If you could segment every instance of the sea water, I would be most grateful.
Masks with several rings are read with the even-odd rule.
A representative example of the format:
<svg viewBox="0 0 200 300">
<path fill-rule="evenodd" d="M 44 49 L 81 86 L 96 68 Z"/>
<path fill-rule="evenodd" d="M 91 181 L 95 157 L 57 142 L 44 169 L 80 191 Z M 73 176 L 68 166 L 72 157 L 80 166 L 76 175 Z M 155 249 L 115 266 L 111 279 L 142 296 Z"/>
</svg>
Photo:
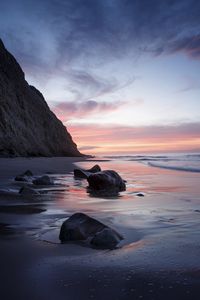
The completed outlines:
<svg viewBox="0 0 200 300">
<path fill-rule="evenodd" d="M 175 245 L 179 248 L 186 244 L 190 246 L 191 251 L 195 252 L 200 246 L 199 232 L 200 228 L 200 172 L 198 172 L 200 164 L 200 154 L 189 154 L 171 155 L 136 155 L 112 157 L 97 157 L 76 163 L 75 168 L 90 168 L 95 164 L 99 164 L 102 170 L 115 170 L 126 182 L 126 190 L 113 197 L 95 197 L 89 194 L 87 190 L 88 183 L 86 179 L 82 179 L 74 178 L 73 172 L 66 174 L 49 174 L 55 182 L 54 186 L 50 188 L 41 189 L 42 194 L 34 199 L 24 199 L 13 196 L 12 205 L 18 205 L 21 200 L 23 205 L 28 204 L 39 205 L 46 210 L 37 214 L 20 214 L 13 216 L 11 215 L 1 214 L 1 221 L 11 225 L 10 227 L 18 232 L 18 229 L 38 239 L 59 243 L 59 232 L 62 222 L 71 215 L 76 212 L 83 212 L 118 230 L 125 237 L 122 246 L 129 245 L 138 241 L 154 241 L 155 248 L 158 247 L 158 243 L 161 239 L 171 245 Z M 196 262 L 192 259 L 192 264 Z"/>
<path fill-rule="evenodd" d="M 126 161 L 136 161 L 150 166 L 168 169 L 175 170 L 194 172 L 200 172 L 200 154 L 175 154 L 157 155 L 153 154 L 155 155 L 140 155 L 118 156 L 107 156 L 107 158 L 112 159 L 120 159 Z"/>
<path fill-rule="evenodd" d="M 105 214 L 109 216 L 130 215 L 139 216 L 142 218 L 137 218 L 133 224 L 140 223 L 148 225 L 148 221 L 155 221 L 161 219 L 166 220 L 174 218 L 181 218 L 186 219 L 186 214 L 189 219 L 199 220 L 200 204 L 200 155 L 196 154 L 185 154 L 183 155 L 159 155 L 143 156 L 139 155 L 125 156 L 115 156 L 98 157 L 77 163 L 76 167 L 85 169 L 90 168 L 95 164 L 99 164 L 102 170 L 115 170 L 126 182 L 126 191 L 122 192 L 117 196 L 111 197 L 95 197 L 87 192 L 87 188 L 88 184 L 86 179 L 82 179 L 74 178 L 73 173 L 61 176 L 57 176 L 58 183 L 69 186 L 67 190 L 57 195 L 57 200 L 54 204 L 62 210 L 66 209 L 69 211 L 79 211 L 99 216 Z M 125 217 L 123 222 L 128 222 Z"/>
</svg>

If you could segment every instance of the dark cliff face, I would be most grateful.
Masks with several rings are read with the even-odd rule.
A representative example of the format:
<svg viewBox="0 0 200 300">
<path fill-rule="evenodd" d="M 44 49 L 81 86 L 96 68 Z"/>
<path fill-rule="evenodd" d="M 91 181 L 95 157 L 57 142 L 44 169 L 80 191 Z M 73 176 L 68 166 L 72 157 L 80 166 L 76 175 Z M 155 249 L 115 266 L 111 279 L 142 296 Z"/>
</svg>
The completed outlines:
<svg viewBox="0 0 200 300">
<path fill-rule="evenodd" d="M 81 155 L 72 139 L 71 135 L 67 131 L 65 127 L 49 108 L 42 94 L 34 87 L 29 85 L 25 80 L 24 74 L 21 68 L 15 59 L 5 48 L 2 41 L 0 39 L 0 156 L 8 156 L 12 155 L 17 156 L 79 156 Z"/>
</svg>

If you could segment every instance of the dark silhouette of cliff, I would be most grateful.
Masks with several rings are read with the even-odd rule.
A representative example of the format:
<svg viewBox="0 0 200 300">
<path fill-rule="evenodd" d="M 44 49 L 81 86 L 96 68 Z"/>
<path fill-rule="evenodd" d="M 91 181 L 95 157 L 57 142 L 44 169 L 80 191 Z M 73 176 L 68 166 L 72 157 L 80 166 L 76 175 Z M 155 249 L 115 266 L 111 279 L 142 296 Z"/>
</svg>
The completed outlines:
<svg viewBox="0 0 200 300">
<path fill-rule="evenodd" d="M 81 155 L 66 128 L 62 123 L 49 108 L 43 96 L 35 87 L 31 86 L 26 82 L 23 71 L 15 59 L 6 49 L 1 39 L 0 40 L 0 156 L 81 156 Z"/>
</svg>

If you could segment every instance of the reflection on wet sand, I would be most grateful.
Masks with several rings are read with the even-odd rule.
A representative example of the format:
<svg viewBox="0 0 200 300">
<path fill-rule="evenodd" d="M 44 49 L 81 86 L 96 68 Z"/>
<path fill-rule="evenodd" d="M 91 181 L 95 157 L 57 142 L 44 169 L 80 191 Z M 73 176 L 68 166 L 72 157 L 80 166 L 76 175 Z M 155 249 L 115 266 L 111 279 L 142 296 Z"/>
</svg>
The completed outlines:
<svg viewBox="0 0 200 300">
<path fill-rule="evenodd" d="M 199 219 L 200 205 L 199 201 L 200 187 L 199 182 L 200 174 L 187 173 L 160 169 L 146 166 L 135 162 L 114 160 L 116 161 L 103 161 L 99 163 L 102 169 L 115 169 L 127 182 L 127 190 L 112 198 L 102 197 L 93 197 L 87 193 L 87 181 L 75 179 L 72 173 L 64 174 L 57 171 L 53 175 L 57 185 L 40 190 L 40 195 L 30 197 L 18 194 L 20 186 L 11 180 L 7 181 L 7 188 L 12 192 L 6 193 L 0 193 L 0 214 L 1 264 L 3 271 L 2 278 L 5 282 L 5 298 L 13 299 L 27 299 L 32 295 L 37 299 L 57 299 L 61 294 L 61 299 L 80 299 L 84 294 L 84 299 L 107 299 L 111 294 L 113 299 L 177 299 L 194 300 L 199 299 L 199 236 L 200 226 Z M 98 250 L 87 247 L 80 243 L 60 244 L 59 233 L 62 223 L 75 212 L 84 212 L 116 230 L 125 237 L 116 250 Z M 85 161 L 77 164 L 77 167 L 89 168 L 93 165 L 93 161 Z M 23 298 L 18 291 L 20 286 L 24 293 L 24 287 L 31 288 Z M 17 286 L 13 288 L 13 294 L 9 298 L 10 287 L 13 283 Z M 144 196 L 137 196 L 138 192 Z"/>
<path fill-rule="evenodd" d="M 53 174 L 56 185 L 36 189 L 42 194 L 34 197 L 23 197 L 18 194 L 17 189 L 21 187 L 21 183 L 11 182 L 9 187 L 11 190 L 15 189 L 15 192 L 10 194 L 1 193 L 0 198 L 1 203 L 0 208 L 0 215 L 6 214 L 29 215 L 34 220 L 34 215 L 40 214 L 40 224 L 43 224 L 40 233 L 44 229 L 45 232 L 49 230 L 49 235 L 55 236 L 53 229 L 60 217 L 61 220 L 64 214 L 67 218 L 74 212 L 84 212 L 104 220 L 106 224 L 115 226 L 125 232 L 130 228 L 143 228 L 147 231 L 153 228 L 155 232 L 163 228 L 163 220 L 175 220 L 182 215 L 184 219 L 193 219 L 188 213 L 193 205 L 193 212 L 199 209 L 199 205 L 196 196 L 199 191 L 200 194 L 200 188 L 197 182 L 200 178 L 200 174 L 191 175 L 192 181 L 185 172 L 176 172 L 154 168 L 134 162 L 114 160 L 116 161 L 101 161 L 100 163 L 102 170 L 111 169 L 116 170 L 126 182 L 127 190 L 114 197 L 94 196 L 87 193 L 87 180 L 74 178 L 73 173 L 66 174 Z M 85 161 L 77 163 L 77 167 L 88 169 L 92 166 L 92 161 Z M 135 239 L 127 238 L 127 244 L 135 243 Z M 189 202 L 184 198 L 188 197 L 188 190 L 191 197 Z M 21 221 L 26 228 L 27 219 Z M 114 222 L 110 221 L 110 216 L 114 216 Z"/>
<path fill-rule="evenodd" d="M 138 240 L 140 241 L 129 243 L 131 244 L 127 244 L 123 246 L 123 250 L 126 251 L 133 251 L 142 247 L 144 247 L 147 242 L 143 240 Z"/>
<path fill-rule="evenodd" d="M 11 235 L 15 234 L 15 230 L 12 228 L 10 228 L 9 224 L 4 223 L 0 223 L 0 236 L 4 236 Z"/>
</svg>

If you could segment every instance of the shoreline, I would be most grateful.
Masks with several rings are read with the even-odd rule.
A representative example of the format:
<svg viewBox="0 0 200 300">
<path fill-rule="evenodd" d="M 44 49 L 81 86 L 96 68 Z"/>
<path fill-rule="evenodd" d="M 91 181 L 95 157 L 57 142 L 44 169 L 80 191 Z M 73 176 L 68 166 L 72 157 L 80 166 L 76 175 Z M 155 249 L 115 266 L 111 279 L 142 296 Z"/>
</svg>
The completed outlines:
<svg viewBox="0 0 200 300">
<path fill-rule="evenodd" d="M 81 167 L 93 164 L 93 161 L 67 158 L 37 158 L 29 159 L 19 158 L 6 161 L 0 159 L 1 173 L 1 186 L 13 184 L 12 178 L 29 168 L 36 176 L 48 172 L 53 172 L 52 176 L 56 175 L 58 181 L 65 184 L 65 191 L 57 191 L 44 194 L 37 198 L 20 198 L 15 195 L 7 196 L 0 194 L 0 205 L 13 206 L 18 206 L 19 211 L 0 212 L 1 219 L 0 252 L 0 262 L 4 271 L 1 276 L 2 292 L 4 299 L 50 299 L 54 300 L 94 299 L 153 299 L 178 299 L 197 300 L 199 296 L 200 272 L 198 238 L 199 228 L 194 220 L 199 218 L 197 197 L 198 191 L 189 197 L 194 198 L 194 209 L 190 208 L 192 202 L 187 202 L 188 192 L 180 189 L 179 185 L 188 183 L 189 191 L 195 184 L 194 179 L 196 175 L 191 174 L 191 180 L 187 173 L 180 173 L 178 178 L 177 173 L 169 170 L 159 170 L 136 163 L 132 165 L 134 172 L 127 173 L 127 167 L 130 163 L 124 165 L 122 162 L 100 161 L 103 169 L 110 167 L 120 171 L 128 181 L 127 191 L 121 194 L 120 198 L 112 199 L 102 199 L 92 198 L 87 195 L 85 189 L 86 181 L 75 181 L 71 173 L 75 162 Z M 58 234 L 62 221 L 78 210 L 85 212 L 117 230 L 124 235 L 126 239 L 119 249 L 110 251 L 92 249 L 77 243 L 63 244 L 54 242 Z M 141 190 L 145 192 L 145 197 L 140 198 L 135 195 L 136 190 Z M 20 205 L 29 209 L 30 213 L 20 211 Z M 40 212 L 32 211 L 37 208 L 45 210 Z M 183 207 L 179 208 L 183 200 Z"/>
<path fill-rule="evenodd" d="M 73 171 L 74 165 L 73 167 L 73 163 L 82 161 L 86 160 L 86 157 L 38 157 L 40 158 L 34 157 L 24 157 L 4 158 L 0 157 L 0 180 L 3 180 L 11 178 L 16 176 L 17 175 L 22 173 L 28 169 L 32 170 L 32 172 L 36 175 L 38 175 L 49 172 L 60 173 L 67 173 Z"/>
</svg>

